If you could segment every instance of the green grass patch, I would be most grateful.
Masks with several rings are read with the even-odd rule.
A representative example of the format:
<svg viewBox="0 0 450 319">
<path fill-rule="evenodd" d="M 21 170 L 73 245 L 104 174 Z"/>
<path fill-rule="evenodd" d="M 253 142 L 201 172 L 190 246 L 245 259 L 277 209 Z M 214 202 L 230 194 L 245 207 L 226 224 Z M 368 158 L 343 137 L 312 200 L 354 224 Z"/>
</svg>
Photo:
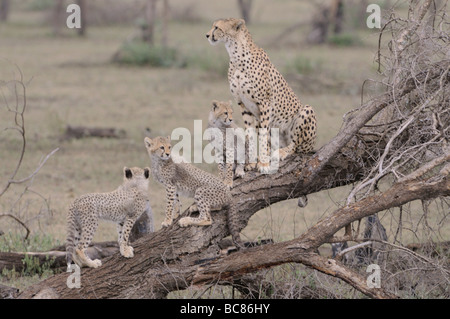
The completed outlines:
<svg viewBox="0 0 450 319">
<path fill-rule="evenodd" d="M 301 55 L 298 55 L 291 61 L 287 63 L 286 67 L 288 71 L 305 75 L 310 75 L 317 72 L 321 71 L 323 68 L 323 60 L 319 59 L 312 58 Z"/>
<path fill-rule="evenodd" d="M 362 41 L 357 35 L 349 33 L 344 33 L 340 34 L 336 34 L 329 36 L 328 40 L 328 44 L 329 43 L 335 46 L 342 47 L 349 47 L 358 46 L 362 45 Z"/>
<path fill-rule="evenodd" d="M 150 45 L 147 43 L 139 41 L 134 41 L 136 42 L 125 43 L 115 55 L 112 61 L 122 64 L 134 65 L 141 66 L 146 65 L 154 67 L 163 67 L 163 68 L 180 66 L 180 62 L 178 58 L 178 54 L 176 49 L 157 45 Z"/>
<path fill-rule="evenodd" d="M 56 240 L 49 234 L 38 234 L 30 235 L 28 239 L 24 239 L 23 235 L 16 233 L 12 233 L 10 232 L 0 236 L 0 252 L 23 252 L 34 251 L 32 252 L 47 251 L 54 247 L 61 244 Z"/>
</svg>

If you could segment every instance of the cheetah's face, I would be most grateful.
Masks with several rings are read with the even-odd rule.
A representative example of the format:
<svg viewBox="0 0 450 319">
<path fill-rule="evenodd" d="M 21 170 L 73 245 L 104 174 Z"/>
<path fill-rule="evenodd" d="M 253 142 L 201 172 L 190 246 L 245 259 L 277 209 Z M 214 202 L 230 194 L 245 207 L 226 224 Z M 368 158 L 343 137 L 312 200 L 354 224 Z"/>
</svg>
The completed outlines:
<svg viewBox="0 0 450 319">
<path fill-rule="evenodd" d="M 210 120 L 218 126 L 229 126 L 232 124 L 233 120 L 232 113 L 233 115 L 233 110 L 231 106 L 231 101 L 227 102 L 215 101 L 215 99 L 212 103 L 212 108 L 210 112 Z"/>
<path fill-rule="evenodd" d="M 242 19 L 228 18 L 230 19 L 224 19 L 216 20 L 213 24 L 212 29 L 205 35 L 210 43 L 210 44 L 214 45 L 220 42 L 226 43 L 232 39 L 237 37 L 237 36 L 242 30 L 245 25 L 245 21 Z"/>
<path fill-rule="evenodd" d="M 172 149 L 170 137 L 171 136 L 163 137 L 160 136 L 155 138 L 151 139 L 147 136 L 144 141 L 148 152 L 149 156 L 156 156 L 163 160 L 168 160 L 171 156 L 171 147 Z"/>
</svg>

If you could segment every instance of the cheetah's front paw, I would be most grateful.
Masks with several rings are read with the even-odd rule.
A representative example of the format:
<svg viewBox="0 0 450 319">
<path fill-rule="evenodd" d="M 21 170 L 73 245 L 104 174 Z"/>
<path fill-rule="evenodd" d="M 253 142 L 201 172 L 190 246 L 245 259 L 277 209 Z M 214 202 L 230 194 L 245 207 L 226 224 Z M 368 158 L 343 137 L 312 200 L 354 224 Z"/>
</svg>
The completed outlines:
<svg viewBox="0 0 450 319">
<path fill-rule="evenodd" d="M 227 186 L 229 190 L 231 190 L 233 186 L 233 181 L 232 180 L 230 181 L 226 181 L 224 182 L 226 186 Z"/>
<path fill-rule="evenodd" d="M 162 222 L 161 226 L 162 224 L 162 227 L 167 227 L 171 225 L 172 224 L 172 220 L 166 219 Z"/>
<path fill-rule="evenodd" d="M 189 217 L 184 217 L 180 219 L 178 223 L 180 227 L 186 227 L 192 224 L 191 222 L 191 218 Z"/>
<path fill-rule="evenodd" d="M 133 247 L 125 245 L 124 245 L 120 247 L 120 251 L 121 255 L 125 257 L 126 258 L 130 258 L 134 257 L 134 251 Z"/>
<path fill-rule="evenodd" d="M 270 172 L 270 167 L 269 163 L 265 163 L 259 162 L 258 163 L 257 167 L 259 172 L 263 174 L 269 174 Z"/>
<path fill-rule="evenodd" d="M 255 169 L 256 169 L 256 163 L 249 163 L 245 165 L 245 171 L 251 171 Z"/>
<path fill-rule="evenodd" d="M 284 149 L 277 149 L 272 156 L 273 160 L 283 161 L 284 160 L 291 154 Z"/>
<path fill-rule="evenodd" d="M 89 267 L 93 268 L 97 268 L 101 266 L 102 264 L 101 260 L 97 259 L 93 260 L 86 260 L 86 263 L 85 264 Z"/>
<path fill-rule="evenodd" d="M 243 178 L 245 175 L 245 171 L 243 166 L 238 166 L 235 171 L 235 176 L 241 178 Z"/>
</svg>

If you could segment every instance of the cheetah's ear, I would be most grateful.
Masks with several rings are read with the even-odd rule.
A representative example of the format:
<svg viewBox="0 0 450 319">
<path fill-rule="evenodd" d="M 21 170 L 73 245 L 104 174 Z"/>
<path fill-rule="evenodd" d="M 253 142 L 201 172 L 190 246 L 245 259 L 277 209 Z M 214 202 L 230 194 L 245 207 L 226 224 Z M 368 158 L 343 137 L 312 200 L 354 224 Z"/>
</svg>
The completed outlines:
<svg viewBox="0 0 450 319">
<path fill-rule="evenodd" d="M 144 170 L 144 175 L 146 179 L 148 179 L 150 175 L 150 170 L 147 166 Z"/>
<path fill-rule="evenodd" d="M 144 142 L 147 148 L 151 148 L 151 146 L 153 142 L 149 137 L 145 137 Z"/>
<path fill-rule="evenodd" d="M 169 135 L 167 136 L 166 137 L 166 138 L 169 142 L 170 144 L 171 140 L 171 136 Z"/>
<path fill-rule="evenodd" d="M 218 101 L 216 100 L 214 100 L 212 101 L 213 109 L 211 110 L 215 111 L 216 111 L 216 110 L 218 107 Z"/>
<path fill-rule="evenodd" d="M 131 169 L 127 168 L 128 167 L 124 167 L 124 172 L 125 176 L 127 179 L 131 179 L 133 175 Z"/>
<path fill-rule="evenodd" d="M 234 26 L 233 26 L 236 31 L 238 31 L 243 27 L 241 26 L 245 26 L 245 20 L 241 19 L 238 19 Z"/>
</svg>

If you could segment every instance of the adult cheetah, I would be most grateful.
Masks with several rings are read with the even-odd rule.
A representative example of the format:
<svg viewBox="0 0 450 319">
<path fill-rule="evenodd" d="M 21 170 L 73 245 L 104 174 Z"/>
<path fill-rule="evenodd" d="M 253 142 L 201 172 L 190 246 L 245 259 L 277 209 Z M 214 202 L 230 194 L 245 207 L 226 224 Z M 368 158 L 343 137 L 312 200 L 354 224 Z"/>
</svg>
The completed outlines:
<svg viewBox="0 0 450 319">
<path fill-rule="evenodd" d="M 260 143 L 267 140 L 267 136 L 271 128 L 278 128 L 280 137 L 279 159 L 284 160 L 287 156 L 296 152 L 308 152 L 312 150 L 316 139 L 316 120 L 315 113 L 311 106 L 302 104 L 286 81 L 270 61 L 266 52 L 254 43 L 243 19 L 228 18 L 216 20 L 213 24 L 212 29 L 205 35 L 211 44 L 224 43 L 230 57 L 228 75 L 230 90 L 241 110 L 246 130 L 252 127 L 259 130 Z M 269 155 L 267 147 L 260 150 L 257 166 L 260 172 L 267 173 L 269 169 Z"/>
</svg>

